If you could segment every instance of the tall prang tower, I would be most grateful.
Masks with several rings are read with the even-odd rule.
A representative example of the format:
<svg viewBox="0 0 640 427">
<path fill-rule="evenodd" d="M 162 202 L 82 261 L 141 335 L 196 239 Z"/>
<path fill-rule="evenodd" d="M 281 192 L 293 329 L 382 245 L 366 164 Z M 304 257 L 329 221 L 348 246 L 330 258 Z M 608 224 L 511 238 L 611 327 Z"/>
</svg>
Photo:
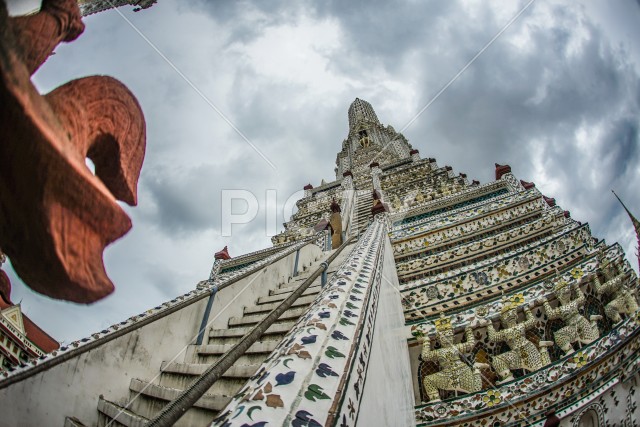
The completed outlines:
<svg viewBox="0 0 640 427">
<path fill-rule="evenodd" d="M 371 104 L 357 97 L 348 110 L 348 120 L 349 128 L 347 136 L 342 143 L 342 148 L 336 157 L 336 180 L 315 188 L 310 184 L 304 187 L 306 197 L 297 202 L 298 210 L 290 222 L 285 224 L 285 232 L 274 237 L 272 241 L 277 245 L 294 241 L 302 235 L 309 235 L 316 232 L 317 226 L 322 219 L 328 220 L 328 212 L 323 207 L 328 206 L 333 199 L 343 204 L 343 213 L 348 211 L 349 215 L 343 215 L 344 229 L 349 228 L 352 233 L 360 232 L 367 224 L 371 216 L 372 190 L 381 190 L 379 179 L 383 169 L 391 168 L 395 165 L 409 163 L 412 154 L 417 154 L 403 135 L 390 126 L 382 126 Z M 358 195 L 360 203 L 359 207 L 352 211 L 348 209 Z M 353 227 L 345 227 L 352 220 L 356 222 Z"/>
<path fill-rule="evenodd" d="M 381 124 L 371 104 L 357 98 L 348 109 L 348 132 L 336 157 L 336 180 L 316 186 L 308 185 L 295 213 L 281 234 L 272 237 L 273 247 L 232 258 L 233 248 L 217 251 L 211 272 L 190 292 L 88 337 L 0 378 L 0 400 L 5 419 L 16 422 L 28 416 L 34 424 L 109 425 L 321 426 L 551 425 L 574 426 L 632 425 L 638 419 L 640 327 L 637 296 L 638 279 L 618 244 L 609 245 L 591 235 L 588 224 L 578 222 L 531 183 L 516 178 L 508 165 L 495 165 L 495 181 L 481 184 L 430 158 L 422 158 L 401 133 Z"/>
</svg>

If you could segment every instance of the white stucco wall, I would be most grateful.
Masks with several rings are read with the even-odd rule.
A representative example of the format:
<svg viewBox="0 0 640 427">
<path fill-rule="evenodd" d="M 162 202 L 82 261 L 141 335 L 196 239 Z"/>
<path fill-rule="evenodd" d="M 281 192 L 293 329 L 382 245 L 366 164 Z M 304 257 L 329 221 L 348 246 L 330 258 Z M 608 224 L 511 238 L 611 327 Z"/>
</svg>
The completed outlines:
<svg viewBox="0 0 640 427">
<path fill-rule="evenodd" d="M 385 235 L 383 273 L 379 303 L 368 370 L 363 391 L 363 395 L 358 418 L 358 426 L 415 426 L 413 386 L 409 356 L 405 334 L 404 319 L 400 294 L 397 289 L 399 285 L 390 240 Z"/>
<path fill-rule="evenodd" d="M 66 361 L 0 390 L 0 411 L 3 425 L 20 426 L 48 425 L 62 427 L 66 416 L 74 416 L 87 425 L 96 425 L 98 420 L 97 404 L 100 394 L 110 400 L 123 403 L 129 397 L 129 386 L 131 378 L 150 380 L 159 374 L 162 361 L 181 361 L 187 345 L 195 342 L 207 302 L 205 298 L 168 315 Z M 230 317 L 241 317 L 244 306 L 253 305 L 258 297 L 268 295 L 269 290 L 288 279 L 292 275 L 296 252 L 254 274 L 235 283 L 219 292 L 212 307 L 210 319 L 214 328 L 225 328 Z M 321 250 L 316 245 L 307 245 L 300 250 L 299 271 L 321 256 Z"/>
</svg>

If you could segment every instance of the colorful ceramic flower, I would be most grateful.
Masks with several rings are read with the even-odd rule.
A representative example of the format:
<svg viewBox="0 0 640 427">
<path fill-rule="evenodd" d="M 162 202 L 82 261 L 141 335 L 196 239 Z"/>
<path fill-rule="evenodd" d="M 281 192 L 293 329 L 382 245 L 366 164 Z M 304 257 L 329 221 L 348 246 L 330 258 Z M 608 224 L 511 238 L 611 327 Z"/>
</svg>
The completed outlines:
<svg viewBox="0 0 640 427">
<path fill-rule="evenodd" d="M 502 398 L 501 394 L 499 390 L 488 390 L 487 393 L 482 399 L 485 404 L 490 407 L 498 404 L 502 402 Z"/>
<path fill-rule="evenodd" d="M 580 368 L 586 365 L 588 361 L 588 357 L 584 352 L 580 351 L 573 357 L 572 357 L 571 361 L 576 364 L 577 368 Z"/>
<path fill-rule="evenodd" d="M 524 304 L 525 301 L 524 296 L 522 293 L 520 293 L 513 295 L 511 298 L 511 300 L 514 305 L 520 305 Z"/>
<path fill-rule="evenodd" d="M 499 278 L 504 278 L 510 276 L 510 274 L 508 270 L 507 270 L 505 266 L 499 266 L 497 269 Z"/>
<path fill-rule="evenodd" d="M 574 279 L 578 279 L 582 277 L 584 274 L 583 270 L 577 267 L 573 269 L 572 269 L 570 273 L 571 275 Z"/>
</svg>

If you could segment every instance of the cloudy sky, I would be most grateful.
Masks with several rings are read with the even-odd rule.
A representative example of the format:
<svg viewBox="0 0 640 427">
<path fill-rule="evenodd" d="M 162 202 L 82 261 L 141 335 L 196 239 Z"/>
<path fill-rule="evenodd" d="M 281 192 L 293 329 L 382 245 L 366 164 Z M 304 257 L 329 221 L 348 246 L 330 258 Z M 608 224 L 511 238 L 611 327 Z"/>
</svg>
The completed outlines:
<svg viewBox="0 0 640 427">
<path fill-rule="evenodd" d="M 127 85 L 140 100 L 147 122 L 147 152 L 139 184 L 139 206 L 126 209 L 135 224 L 131 232 L 105 250 L 105 264 L 117 291 L 103 301 L 87 306 L 49 300 L 24 287 L 8 266 L 13 285 L 12 298 L 27 314 L 60 341 L 73 341 L 188 291 L 208 276 L 214 253 L 227 244 L 232 256 L 270 246 L 265 211 L 279 208 L 277 224 L 282 224 L 282 205 L 306 184 L 334 179 L 335 157 L 347 132 L 347 108 L 356 96 L 371 102 L 382 122 L 401 130 L 420 153 L 484 183 L 493 180 L 494 163 L 509 163 L 516 177 L 535 182 L 538 188 L 579 220 L 589 222 L 594 236 L 621 243 L 636 266 L 632 226 L 609 191 L 614 188 L 640 217 L 640 152 L 638 132 L 640 124 L 640 2 L 534 1 L 484 1 L 254 2 L 161 0 L 152 8 L 135 14 L 128 6 L 85 18 L 86 31 L 76 42 L 61 46 L 32 79 L 43 94 L 72 78 L 100 74 L 112 75 Z M 240 189 L 252 191 L 261 207 L 257 218 L 249 224 L 234 226 L 230 237 L 221 235 L 222 191 Z M 502 30 L 502 34 L 452 83 L 452 78 Z M 12 14 L 28 8 L 28 0 L 8 0 Z M 277 202 L 266 201 L 266 190 L 277 190 Z M 518 19 L 504 27 L 524 9 Z"/>
</svg>

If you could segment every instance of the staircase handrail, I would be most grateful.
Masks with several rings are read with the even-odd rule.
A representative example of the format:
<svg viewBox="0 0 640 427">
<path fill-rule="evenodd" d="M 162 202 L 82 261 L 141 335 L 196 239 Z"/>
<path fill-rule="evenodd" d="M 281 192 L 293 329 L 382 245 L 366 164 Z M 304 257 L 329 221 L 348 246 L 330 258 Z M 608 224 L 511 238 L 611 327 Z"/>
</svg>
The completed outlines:
<svg viewBox="0 0 640 427">
<path fill-rule="evenodd" d="M 214 363 L 177 397 L 166 405 L 156 416 L 147 423 L 146 427 L 172 426 L 191 408 L 230 367 L 248 350 L 285 311 L 289 309 L 302 294 L 328 267 L 343 250 L 355 239 L 352 235 L 298 287 L 294 292 L 275 308 L 246 334 L 228 351 Z"/>
</svg>

